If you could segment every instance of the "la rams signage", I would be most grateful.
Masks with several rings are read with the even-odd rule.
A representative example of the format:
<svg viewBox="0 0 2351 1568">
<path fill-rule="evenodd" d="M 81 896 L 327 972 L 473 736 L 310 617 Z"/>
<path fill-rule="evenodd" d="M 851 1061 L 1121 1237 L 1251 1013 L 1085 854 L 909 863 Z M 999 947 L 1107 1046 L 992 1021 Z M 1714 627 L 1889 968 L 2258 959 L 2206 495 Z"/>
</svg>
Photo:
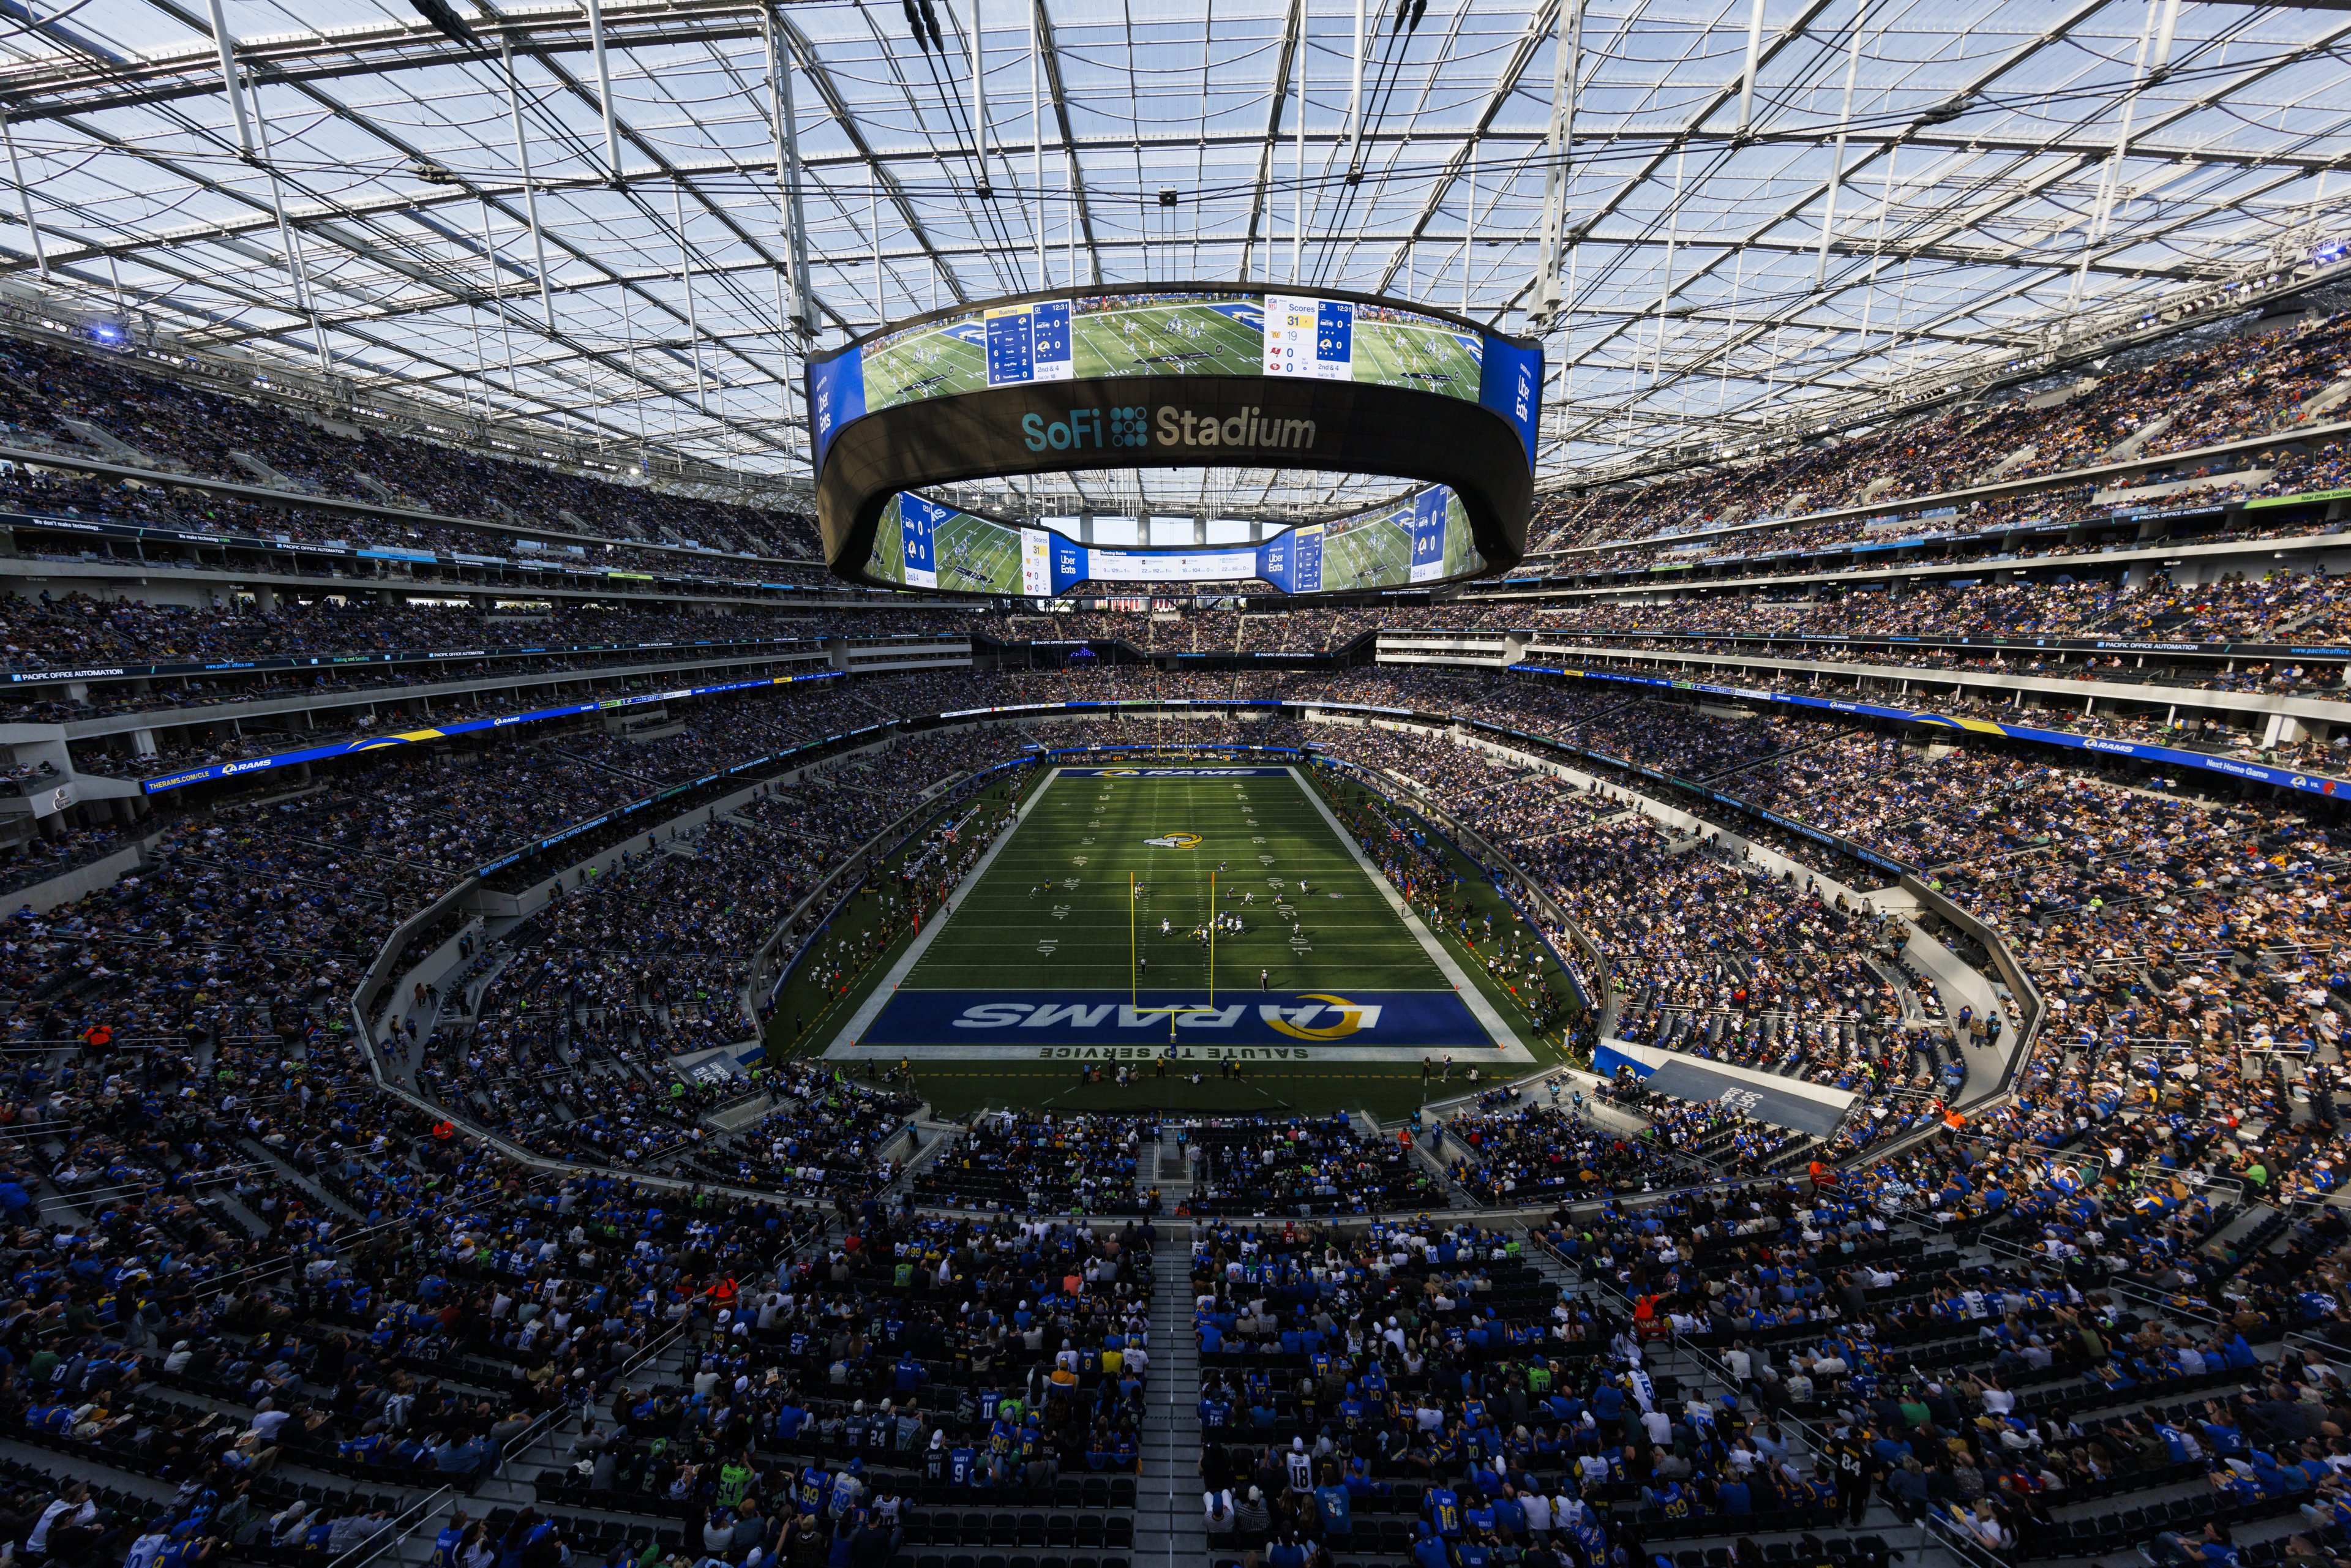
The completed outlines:
<svg viewBox="0 0 2351 1568">
<path fill-rule="evenodd" d="M 1063 776 L 1072 778 L 1161 779 L 1281 777 L 1288 772 L 1287 768 L 1266 767 L 1240 767 L 1089 768 L 1065 767 L 1061 770 Z"/>
<path fill-rule="evenodd" d="M 1323 1047 L 1385 1048 L 1400 1054 L 1493 1047 L 1494 1042 L 1455 991 L 1258 992 L 1219 990 L 1213 1002 L 1202 992 L 901 990 L 893 995 L 856 1044 L 893 1053 L 984 1054 L 998 1049 L 1041 1060 L 1143 1059 L 1165 1053 L 1173 1032 L 1178 1059 L 1312 1060 Z"/>
</svg>

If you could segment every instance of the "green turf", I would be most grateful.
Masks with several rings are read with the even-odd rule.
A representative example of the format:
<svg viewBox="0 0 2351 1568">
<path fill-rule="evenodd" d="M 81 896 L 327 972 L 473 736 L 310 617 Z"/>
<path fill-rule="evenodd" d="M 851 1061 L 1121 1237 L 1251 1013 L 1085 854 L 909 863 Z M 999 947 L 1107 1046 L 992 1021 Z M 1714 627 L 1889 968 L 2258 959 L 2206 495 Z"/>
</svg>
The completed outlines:
<svg viewBox="0 0 2351 1568">
<path fill-rule="evenodd" d="M 1449 497 L 1444 540 L 1444 575 L 1450 577 L 1482 569 L 1485 560 L 1475 546 L 1473 534 L 1462 499 L 1457 495 Z"/>
<path fill-rule="evenodd" d="M 1073 374 L 1081 379 L 1161 374 L 1256 375 L 1262 371 L 1263 332 L 1208 306 L 1195 303 L 1126 307 L 1072 314 Z"/>
<path fill-rule="evenodd" d="M 946 989 L 1019 986 L 1110 991 L 1134 985 L 1139 960 L 1143 988 L 1208 986 L 1210 948 L 1192 935 L 1215 909 L 1240 916 L 1243 933 L 1217 936 L 1213 956 L 1219 986 L 1256 990 L 1261 969 L 1272 989 L 1451 990 L 1451 985 L 1290 776 L 1214 779 L 1063 777 L 1049 787 L 904 980 L 906 988 Z M 1174 834 L 1198 834 L 1196 848 L 1155 847 L 1147 841 Z"/>
<path fill-rule="evenodd" d="M 1400 526 L 1390 515 L 1354 522 L 1349 528 L 1326 529 L 1322 557 L 1322 587 L 1326 591 L 1403 584 L 1408 580 L 1411 562 L 1411 537 L 1408 528 Z"/>
<path fill-rule="evenodd" d="M 900 497 L 893 496 L 889 500 L 876 527 L 867 563 L 867 573 L 879 580 L 903 583 L 904 580 L 904 547 Z"/>
<path fill-rule="evenodd" d="M 938 586 L 965 591 L 1017 594 L 1023 589 L 1019 535 L 1011 528 L 959 512 L 935 531 L 935 549 Z"/>
<path fill-rule="evenodd" d="M 1461 1082 L 1424 1086 L 1416 1065 L 1338 1062 L 1252 1068 L 1240 1079 L 1146 1076 L 1126 1087 L 1109 1082 L 1081 1085 L 1070 1067 L 1001 1061 L 977 1052 L 969 1061 L 925 1062 L 917 1069 L 914 1087 L 940 1115 L 962 1116 L 989 1106 L 1189 1113 L 1320 1112 L 1362 1109 L 1391 1121 L 1426 1103 L 1460 1092 Z M 861 953 L 856 975 L 845 990 L 833 991 L 818 980 L 814 965 L 796 969 L 780 996 L 767 1035 L 770 1048 L 789 1057 L 820 1053 L 913 939 L 912 933 L 881 934 L 879 901 L 869 892 L 852 899 L 832 919 L 828 937 Z M 1493 1005 L 1531 1043 L 1542 1067 L 1568 1059 L 1554 1045 L 1532 1037 L 1527 1015 L 1509 990 L 1486 973 L 1482 963 L 1496 943 L 1440 928 L 1438 938 Z M 1470 907 L 1474 936 L 1490 915 L 1498 930 L 1509 929 L 1510 910 L 1467 858 L 1443 845 L 1447 861 L 1465 878 L 1459 892 Z M 1375 804 L 1409 826 L 1419 822 L 1411 811 L 1374 796 L 1360 782 L 1312 769 L 1312 783 L 1343 812 Z M 985 817 L 998 817 L 1019 796 L 1039 789 L 1049 772 L 1038 768 L 1014 785 L 989 790 L 979 804 Z M 1259 819 L 1257 837 L 1273 821 L 1274 787 L 1296 789 L 1287 779 L 1245 780 Z M 1003 967 L 1002 944 L 987 985 L 1028 984 L 1034 975 Z M 1342 875 L 1362 880 L 1350 855 L 1344 866 L 1330 873 L 1329 890 L 1348 891 Z M 1342 956 L 1291 955 L 1296 963 L 1316 956 L 1360 985 Z M 850 1069 L 874 1076 L 887 1065 L 871 1061 Z M 1229 951 L 1221 940 L 1217 953 L 1220 985 Z M 1159 883 L 1171 889 L 1179 880 L 1162 867 Z M 1323 880 L 1311 869 L 1303 873 L 1320 893 Z M 1320 899 L 1326 908 L 1337 909 L 1353 901 Z M 1102 831 L 1088 827 L 1077 834 L 1102 840 Z M 1062 930 L 1077 916 L 1051 923 L 1050 905 L 1044 918 Z M 1015 895 L 1025 904 L 1026 884 L 1014 883 Z M 1247 987 L 1255 985 L 1254 967 L 1246 969 Z M 1564 983 L 1553 976 L 1550 984 L 1563 994 Z M 957 815 L 973 808 L 968 801 L 953 809 Z M 1063 788 L 1095 781 L 1064 779 Z M 1005 845 L 1006 855 L 1020 848 L 1017 841 Z M 1054 984 L 1077 985 L 1055 974 Z M 1217 760 L 1172 757 L 1160 760 Z"/>
<path fill-rule="evenodd" d="M 969 331 L 973 319 L 964 318 L 921 327 L 862 352 L 862 371 L 868 411 L 874 412 L 911 402 L 985 390 L 987 384 L 985 346 L 955 334 L 958 331 Z"/>
<path fill-rule="evenodd" d="M 1479 352 L 1464 345 L 1453 331 L 1437 327 L 1368 319 L 1359 313 L 1353 328 L 1353 379 L 1358 382 L 1412 388 L 1475 402 L 1480 392 Z"/>
</svg>

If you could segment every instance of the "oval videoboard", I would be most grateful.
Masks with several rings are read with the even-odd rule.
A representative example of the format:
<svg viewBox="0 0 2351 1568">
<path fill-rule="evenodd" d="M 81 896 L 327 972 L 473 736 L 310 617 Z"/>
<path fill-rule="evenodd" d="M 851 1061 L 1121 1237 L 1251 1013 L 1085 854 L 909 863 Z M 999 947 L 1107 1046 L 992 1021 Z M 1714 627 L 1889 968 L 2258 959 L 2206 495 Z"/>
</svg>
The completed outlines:
<svg viewBox="0 0 2351 1568">
<path fill-rule="evenodd" d="M 993 594 L 1054 596 L 1080 584 L 1263 581 L 1286 593 L 1332 592 L 1439 582 L 1508 569 L 1524 555 L 1544 365 L 1540 345 L 1405 302 L 1342 294 L 1289 294 L 1242 286 L 1188 286 L 1036 294 L 927 314 L 810 360 L 807 388 L 816 442 L 818 512 L 827 559 L 835 574 L 862 583 Z M 1002 523 L 935 504 L 912 491 L 965 480 L 1102 467 L 1291 468 L 1395 476 L 1426 486 L 1355 516 L 1290 529 L 1258 546 L 1193 549 L 1098 549 L 1044 528 Z"/>
</svg>

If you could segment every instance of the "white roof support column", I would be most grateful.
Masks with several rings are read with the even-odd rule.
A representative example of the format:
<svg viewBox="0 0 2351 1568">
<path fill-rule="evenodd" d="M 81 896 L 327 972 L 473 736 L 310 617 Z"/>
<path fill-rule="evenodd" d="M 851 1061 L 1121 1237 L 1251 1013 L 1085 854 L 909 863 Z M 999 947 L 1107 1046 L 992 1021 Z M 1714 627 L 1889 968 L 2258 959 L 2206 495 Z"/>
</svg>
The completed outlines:
<svg viewBox="0 0 2351 1568">
<path fill-rule="evenodd" d="M 259 161 L 266 175 L 271 203 L 287 267 L 295 283 L 297 306 L 308 316 L 319 369 L 322 374 L 331 372 L 331 362 L 326 342 L 322 322 L 298 230 L 289 224 L 270 152 L 266 117 L 261 112 L 257 92 L 251 109 L 253 127 L 258 140 Z"/>
<path fill-rule="evenodd" d="M 23 177 L 13 131 L 5 112 L 0 112 L 0 138 L 4 138 L 11 178 L 19 193 L 22 220 L 27 229 L 38 275 L 45 284 L 51 280 L 44 243 L 35 219 L 28 185 Z"/>
<path fill-rule="evenodd" d="M 1366 51 L 1367 0 L 1355 0 L 1353 38 L 1347 134 L 1349 141 L 1348 180 L 1351 184 L 1359 182 L 1361 175 L 1362 98 L 1364 68 Z"/>
<path fill-rule="evenodd" d="M 613 99 L 601 0 L 586 0 L 598 96 L 605 135 L 609 175 L 617 184 L 622 176 L 620 132 Z"/>
<path fill-rule="evenodd" d="M 791 74 L 792 63 L 789 43 L 771 8 L 762 11 L 768 56 L 769 81 L 768 107 L 778 183 L 778 219 L 785 237 L 792 299 L 787 326 L 803 339 L 814 337 L 817 324 L 810 281 L 802 176 Z"/>
<path fill-rule="evenodd" d="M 1825 264 L 1834 227 L 1836 205 L 1842 180 L 1858 63 L 1865 33 L 1869 0 L 1856 0 L 1834 150 L 1825 190 L 1819 250 L 1813 285 L 1817 288 L 1824 277 Z"/>
<path fill-rule="evenodd" d="M 2142 30 L 2131 86 L 2123 99 L 2115 141 L 2102 172 L 2093 209 L 2085 224 L 2080 257 L 2068 290 L 2068 308 L 2077 302 L 2085 282 L 2089 262 L 2105 235 L 2130 143 L 2136 110 L 2141 92 L 2168 73 L 2169 53 L 2176 26 L 2179 0 L 2147 0 L 2147 19 Z"/>
<path fill-rule="evenodd" d="M 993 195 L 988 168 L 989 136 L 985 76 L 983 15 L 982 0 L 972 0 L 970 52 L 971 99 L 974 136 L 975 195 L 986 198 Z"/>
<path fill-rule="evenodd" d="M 1531 327 L 1546 329 L 1566 302 L 1560 277 L 1562 248 L 1567 229 L 1568 163 L 1571 153 L 1581 71 L 1581 42 L 1585 0 L 1564 0 L 1555 14 L 1554 61 L 1552 118 L 1545 147 L 1545 201 L 1536 274 L 1527 317 Z"/>
<path fill-rule="evenodd" d="M 543 232 L 519 104 L 519 92 L 510 41 L 501 38 L 501 53 L 508 100 L 511 129 L 535 258 L 535 267 L 542 308 L 543 327 L 551 338 L 555 332 Z"/>
<path fill-rule="evenodd" d="M 1735 139 L 1742 141 L 1749 136 L 1752 123 L 1752 108 L 1755 81 L 1759 67 L 1766 0 L 1751 0 L 1740 88 L 1739 117 L 1734 135 Z"/>
<path fill-rule="evenodd" d="M 689 347 L 695 378 L 697 401 L 706 404 L 708 393 L 704 367 L 693 275 L 693 254 L 686 236 L 683 208 L 683 181 L 673 183 L 673 221 L 678 246 L 680 275 L 684 295 Z"/>
<path fill-rule="evenodd" d="M 256 153 L 256 143 L 247 107 L 243 97 L 235 57 L 235 47 L 225 21 L 223 0 L 208 0 L 209 20 L 215 40 L 224 90 L 232 109 L 240 148 L 249 160 Z"/>
<path fill-rule="evenodd" d="M 1478 185 L 1478 151 L 1476 134 L 1473 130 L 1466 160 L 1466 193 L 1461 276 L 1461 312 L 1465 317 L 1469 314 L 1472 285 L 1472 250 L 1475 235 Z"/>
<path fill-rule="evenodd" d="M 1292 240 L 1289 282 L 1294 287 L 1301 281 L 1302 245 L 1304 220 L 1305 153 L 1306 132 L 1305 126 L 1308 95 L 1307 71 L 1309 63 L 1307 0 L 1300 0 L 1298 47 L 1298 84 L 1299 110 L 1295 135 Z"/>
<path fill-rule="evenodd" d="M 208 14 L 219 58 L 223 89 L 232 108 L 239 147 L 246 161 L 263 171 L 285 267 L 293 283 L 297 308 L 309 319 L 319 368 L 323 374 L 331 369 L 320 319 L 314 300 L 306 267 L 287 217 L 279 183 L 267 154 L 265 128 L 260 127 L 257 105 L 247 105 L 246 86 L 236 64 L 234 41 L 226 24 L 223 0 L 208 0 Z M 16 173 L 11 139 L 12 174 Z"/>
<path fill-rule="evenodd" d="M 1035 229 L 1036 251 L 1035 286 L 1040 292 L 1050 286 L 1047 247 L 1047 203 L 1044 172 L 1044 139 L 1040 75 L 1040 9 L 1045 0 L 1028 0 L 1028 37 L 1032 127 L 1032 178 L 1035 189 L 1034 201 L 1029 204 Z"/>
</svg>

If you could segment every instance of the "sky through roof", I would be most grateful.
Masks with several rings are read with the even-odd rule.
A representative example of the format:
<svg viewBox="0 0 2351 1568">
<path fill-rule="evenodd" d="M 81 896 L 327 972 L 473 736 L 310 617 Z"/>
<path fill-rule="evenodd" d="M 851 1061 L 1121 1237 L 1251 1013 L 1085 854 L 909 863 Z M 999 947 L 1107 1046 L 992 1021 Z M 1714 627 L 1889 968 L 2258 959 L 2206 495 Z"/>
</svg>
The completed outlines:
<svg viewBox="0 0 2351 1568">
<path fill-rule="evenodd" d="M 1750 444 L 1787 421 L 1865 417 L 1898 393 L 2045 348 L 2053 324 L 2134 312 L 2286 262 L 2331 257 L 2343 198 L 2350 10 L 2146 0 L 1565 0 L 1565 5 L 1382 0 L 1359 14 L 1352 0 L 947 0 L 761 5 L 710 0 L 495 6 L 484 1 L 0 0 L 0 87 L 16 186 L 0 216 L 0 273 L 185 341 L 405 392 L 494 427 L 549 424 L 620 452 L 642 445 L 778 475 L 806 471 L 799 355 L 909 313 L 1034 287 L 1237 278 L 1402 295 L 1526 332 L 1541 260 L 1561 37 L 1575 41 L 1573 102 L 1541 478 L 1588 479 L 1659 453 Z M 1249 503 L 1382 492 L 1308 474 L 1099 482 L 1103 504 L 1227 514 Z M 788 56 L 816 337 L 794 335 L 770 49 Z"/>
</svg>

